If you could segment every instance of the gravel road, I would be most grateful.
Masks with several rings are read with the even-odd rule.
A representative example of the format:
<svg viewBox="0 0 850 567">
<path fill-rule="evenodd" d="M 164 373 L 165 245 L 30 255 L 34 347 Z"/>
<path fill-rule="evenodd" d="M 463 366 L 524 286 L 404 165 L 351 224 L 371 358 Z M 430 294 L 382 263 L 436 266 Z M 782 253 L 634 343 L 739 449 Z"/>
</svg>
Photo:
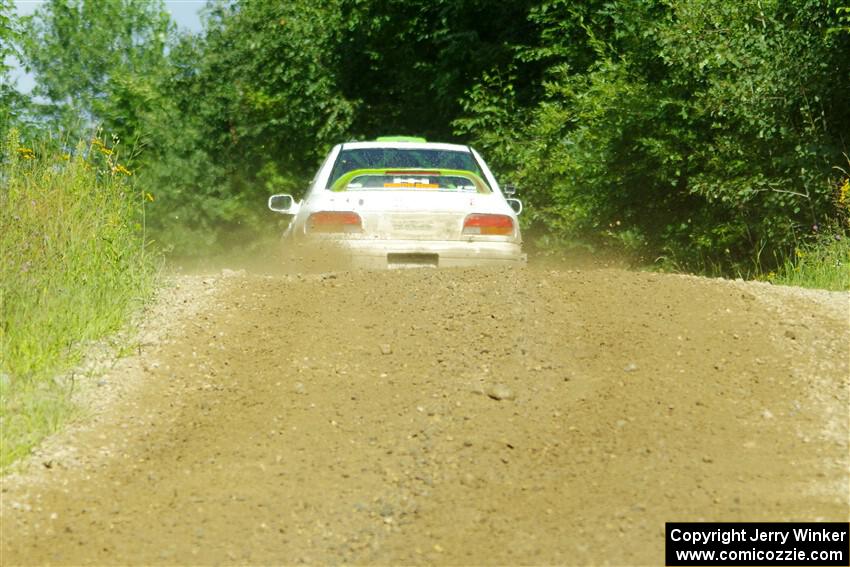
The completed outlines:
<svg viewBox="0 0 850 567">
<path fill-rule="evenodd" d="M 850 510 L 848 433 L 850 334 L 850 296 L 846 293 L 813 292 L 748 283 L 611 270 L 529 268 L 286 275 L 225 274 L 175 277 L 143 324 L 137 352 L 82 389 L 91 414 L 49 441 L 2 484 L 2 564 L 106 565 L 357 563 L 382 564 L 663 564 L 664 521 L 846 521 Z"/>
</svg>

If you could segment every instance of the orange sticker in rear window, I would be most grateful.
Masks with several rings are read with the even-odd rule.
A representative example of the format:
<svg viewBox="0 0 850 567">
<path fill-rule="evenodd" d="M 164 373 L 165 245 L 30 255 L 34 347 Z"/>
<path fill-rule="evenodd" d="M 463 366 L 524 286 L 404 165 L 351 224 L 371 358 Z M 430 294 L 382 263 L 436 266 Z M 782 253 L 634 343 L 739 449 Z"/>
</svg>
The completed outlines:
<svg viewBox="0 0 850 567">
<path fill-rule="evenodd" d="M 395 182 L 391 183 L 384 183 L 382 187 L 389 188 L 413 188 L 432 189 L 436 189 L 440 188 L 440 184 L 428 183 L 421 183 L 399 182 Z"/>
</svg>

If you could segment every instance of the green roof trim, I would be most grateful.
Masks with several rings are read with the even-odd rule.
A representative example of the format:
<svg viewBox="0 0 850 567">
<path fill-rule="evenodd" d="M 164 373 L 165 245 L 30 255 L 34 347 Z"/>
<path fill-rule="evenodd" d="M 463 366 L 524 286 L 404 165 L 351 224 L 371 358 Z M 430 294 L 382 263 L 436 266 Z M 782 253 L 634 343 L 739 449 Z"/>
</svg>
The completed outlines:
<svg viewBox="0 0 850 567">
<path fill-rule="evenodd" d="M 424 137 L 407 136 L 380 136 L 382 137 L 377 137 L 375 141 L 380 142 L 403 142 L 426 143 L 427 141 Z"/>
</svg>

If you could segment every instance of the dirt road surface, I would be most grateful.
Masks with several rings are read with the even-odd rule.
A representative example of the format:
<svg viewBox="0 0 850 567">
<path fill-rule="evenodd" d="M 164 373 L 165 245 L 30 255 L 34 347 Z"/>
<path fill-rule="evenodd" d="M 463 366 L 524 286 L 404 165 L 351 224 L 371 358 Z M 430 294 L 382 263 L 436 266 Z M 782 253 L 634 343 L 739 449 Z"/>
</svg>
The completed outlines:
<svg viewBox="0 0 850 567">
<path fill-rule="evenodd" d="M 268 276 L 240 274 L 179 278 L 149 323 L 138 354 L 122 361 L 92 388 L 93 415 L 45 444 L 22 468 L 2 481 L 2 564 L 76 564 L 211 565 L 321 563 L 418 564 L 663 564 L 664 521 L 846 521 L 848 517 L 848 372 L 850 331 L 848 295 L 697 278 L 608 270 L 528 269 L 461 270 Z"/>
</svg>

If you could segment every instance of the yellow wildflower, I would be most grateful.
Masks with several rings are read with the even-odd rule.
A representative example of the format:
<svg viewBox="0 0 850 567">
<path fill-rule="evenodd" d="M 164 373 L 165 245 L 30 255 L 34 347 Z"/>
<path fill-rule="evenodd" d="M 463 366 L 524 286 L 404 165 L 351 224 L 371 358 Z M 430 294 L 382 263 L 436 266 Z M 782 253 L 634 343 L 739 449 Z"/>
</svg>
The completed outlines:
<svg viewBox="0 0 850 567">
<path fill-rule="evenodd" d="M 144 197 L 145 195 L 145 199 L 151 202 L 153 202 L 155 201 L 155 197 L 150 193 L 149 192 L 145 192 Z"/>
<path fill-rule="evenodd" d="M 115 174 L 117 173 L 122 174 L 127 176 L 131 176 L 133 173 L 124 166 L 121 164 L 117 164 L 111 168 L 112 173 Z"/>
</svg>

